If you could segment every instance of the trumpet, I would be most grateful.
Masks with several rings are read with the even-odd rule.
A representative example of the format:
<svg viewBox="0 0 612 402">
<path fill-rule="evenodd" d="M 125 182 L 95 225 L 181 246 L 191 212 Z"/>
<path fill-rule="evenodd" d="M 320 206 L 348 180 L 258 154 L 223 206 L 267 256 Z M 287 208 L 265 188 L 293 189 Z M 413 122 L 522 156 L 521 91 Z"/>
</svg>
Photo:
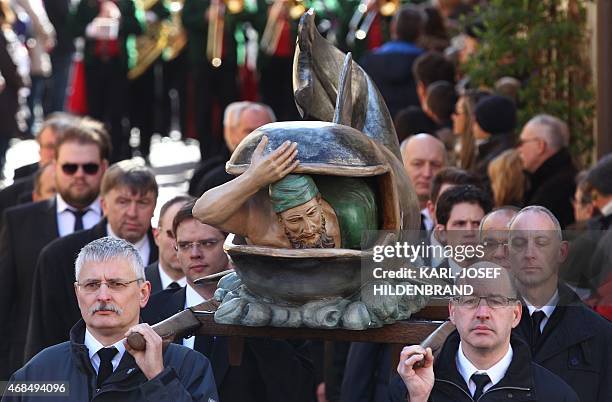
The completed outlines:
<svg viewBox="0 0 612 402">
<path fill-rule="evenodd" d="M 222 55 L 224 31 L 224 20 L 226 9 L 229 13 L 234 14 L 240 13 L 244 8 L 244 0 L 212 0 L 208 11 L 209 19 L 207 35 L 207 41 L 206 52 L 207 58 L 214 68 L 219 68 L 222 64 Z"/>
<path fill-rule="evenodd" d="M 268 55 L 272 55 L 276 52 L 282 31 L 287 21 L 281 16 L 288 6 L 288 15 L 291 19 L 296 20 L 302 16 L 306 10 L 302 0 L 292 0 L 288 1 L 284 0 L 275 0 L 270 9 L 270 11 L 262 37 L 260 44 L 262 51 Z"/>
<path fill-rule="evenodd" d="M 368 4 L 372 0 L 362 0 L 355 11 L 349 23 L 349 32 L 346 38 L 347 44 L 352 47 L 355 43 L 356 40 L 364 40 L 366 37 L 377 14 L 380 14 L 386 17 L 394 15 L 400 8 L 400 0 L 376 0 L 376 6 L 368 10 Z"/>
</svg>

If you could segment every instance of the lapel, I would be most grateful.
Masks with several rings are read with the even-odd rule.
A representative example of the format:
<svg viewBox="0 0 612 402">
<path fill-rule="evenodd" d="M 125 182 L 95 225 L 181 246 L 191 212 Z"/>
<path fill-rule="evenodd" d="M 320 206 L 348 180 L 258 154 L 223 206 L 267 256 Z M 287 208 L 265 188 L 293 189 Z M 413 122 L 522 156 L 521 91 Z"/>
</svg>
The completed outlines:
<svg viewBox="0 0 612 402">
<path fill-rule="evenodd" d="M 147 264 L 151 264 L 156 261 L 158 261 L 158 249 L 156 244 L 155 242 L 151 227 L 147 232 L 147 237 L 149 244 L 150 251 L 149 256 L 149 261 L 145 263 Z M 160 283 L 161 284 L 161 280 Z"/>
<path fill-rule="evenodd" d="M 145 277 L 151 284 L 151 294 L 154 294 L 162 290 L 161 280 L 159 272 L 159 263 L 155 262 L 147 266 L 145 270 Z"/>
<path fill-rule="evenodd" d="M 45 201 L 40 210 L 40 218 L 36 220 L 37 231 L 41 231 L 43 236 L 49 239 L 54 239 L 59 237 L 58 221 L 57 214 L 57 208 L 56 197 L 52 197 L 51 199 Z"/>
<path fill-rule="evenodd" d="M 227 337 L 215 337 L 211 354 L 208 358 L 212 366 L 217 388 L 219 388 L 229 368 L 229 360 L 227 342 Z M 161 313 L 161 317 L 169 317 L 183 310 L 184 308 L 186 297 L 186 288 L 185 286 L 171 295 L 164 307 L 165 307 Z M 183 338 L 177 339 L 173 342 L 182 346 Z M 199 337 L 200 335 L 195 335 Z"/>
</svg>

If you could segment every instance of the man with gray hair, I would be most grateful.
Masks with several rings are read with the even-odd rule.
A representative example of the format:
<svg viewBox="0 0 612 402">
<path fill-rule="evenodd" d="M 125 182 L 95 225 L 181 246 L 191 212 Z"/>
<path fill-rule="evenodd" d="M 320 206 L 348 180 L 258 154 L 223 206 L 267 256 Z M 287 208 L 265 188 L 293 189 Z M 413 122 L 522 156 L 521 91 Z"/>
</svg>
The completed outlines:
<svg viewBox="0 0 612 402">
<path fill-rule="evenodd" d="M 25 358 L 31 357 L 44 348 L 66 340 L 70 329 L 80 316 L 72 285 L 74 281 L 73 262 L 82 247 L 94 240 L 107 236 L 123 239 L 134 245 L 143 260 L 148 264 L 158 260 L 158 251 L 151 229 L 151 219 L 154 212 L 158 191 L 158 187 L 153 172 L 141 163 L 134 160 L 125 160 L 112 165 L 104 174 L 101 187 L 101 203 L 105 218 L 90 229 L 75 233 L 52 242 L 43 249 L 39 256 L 32 286 L 31 318 L 29 324 L 25 352 Z"/>
<path fill-rule="evenodd" d="M 66 383 L 66 396 L 75 401 L 98 400 L 142 401 L 154 399 L 158 401 L 214 401 L 218 399 L 211 367 L 206 357 L 183 346 L 171 344 L 163 351 L 161 337 L 146 323 L 139 324 L 140 309 L 147 304 L 150 294 L 150 283 L 144 278 L 144 266 L 139 254 L 133 245 L 124 240 L 110 237 L 104 237 L 87 244 L 80 252 L 76 260 L 74 289 L 82 318 L 70 330 L 70 340 L 45 349 L 28 362 L 11 377 L 11 382 L 33 381 L 42 382 L 60 381 Z M 138 351 L 130 347 L 124 339 L 133 332 L 141 334 L 146 341 L 146 349 Z M 37 397 L 23 397 L 19 394 L 16 399 L 28 401 Z M 13 399 L 5 394 L 6 401 Z"/>
<path fill-rule="evenodd" d="M 560 376 L 575 390 L 582 402 L 599 402 L 610 401 L 612 396 L 612 383 L 609 379 L 612 359 L 612 347 L 609 342 L 612 337 L 612 324 L 589 309 L 570 288 L 559 279 L 559 266 L 567 257 L 568 244 L 562 238 L 561 226 L 552 212 L 541 206 L 529 206 L 524 208 L 510 221 L 509 252 L 510 268 L 516 278 L 517 286 L 524 302 L 521 322 L 516 330 L 531 347 L 534 361 Z"/>
<path fill-rule="evenodd" d="M 259 127 L 277 120 L 274 113 L 268 105 L 249 101 L 242 101 L 229 104 L 224 111 L 224 137 L 226 146 L 229 151 L 229 155 L 223 153 L 220 155 L 204 160 L 194 173 L 193 177 L 190 181 L 189 194 L 195 197 L 201 196 L 205 191 L 222 184 L 234 178 L 225 171 L 225 163 L 239 144 L 246 136 Z"/>
<path fill-rule="evenodd" d="M 562 228 L 573 222 L 573 209 L 571 202 L 576 187 L 574 179 L 577 173 L 568 150 L 569 138 L 569 131 L 566 123 L 556 117 L 545 114 L 541 114 L 534 117 L 524 126 L 519 139 L 517 148 L 524 168 L 530 181 L 530 188 L 525 192 L 524 205 L 541 205 L 551 210 L 561 223 Z"/>
</svg>

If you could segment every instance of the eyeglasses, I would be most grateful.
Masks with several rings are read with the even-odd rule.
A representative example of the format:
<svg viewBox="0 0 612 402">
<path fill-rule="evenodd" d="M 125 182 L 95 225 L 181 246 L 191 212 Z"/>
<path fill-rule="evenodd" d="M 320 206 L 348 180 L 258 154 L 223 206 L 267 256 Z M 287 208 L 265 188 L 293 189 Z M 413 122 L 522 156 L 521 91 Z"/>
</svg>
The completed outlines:
<svg viewBox="0 0 612 402">
<path fill-rule="evenodd" d="M 105 282 L 97 280 L 93 280 L 82 283 L 76 282 L 77 286 L 82 290 L 87 293 L 93 293 L 97 292 L 101 287 L 104 283 L 111 292 L 120 292 L 126 289 L 130 284 L 134 282 L 143 281 L 143 278 L 137 278 L 130 281 L 110 280 Z"/>
<path fill-rule="evenodd" d="M 519 139 L 517 142 L 516 147 L 520 147 L 526 143 L 536 141 L 541 141 L 541 139 L 539 138 L 532 138 L 528 139 Z"/>
<path fill-rule="evenodd" d="M 195 246 L 198 250 L 207 249 L 211 249 L 219 243 L 219 240 L 215 239 L 209 239 L 205 240 L 202 240 L 190 242 L 178 242 L 176 249 L 180 252 L 189 252 Z"/>
<path fill-rule="evenodd" d="M 61 166 L 63 172 L 68 175 L 74 175 L 77 171 L 80 166 L 83 169 L 84 173 L 90 175 L 94 175 L 98 172 L 100 165 L 96 163 L 77 164 L 71 163 L 66 163 Z"/>
<path fill-rule="evenodd" d="M 460 296 L 452 298 L 453 302 L 461 306 L 469 309 L 473 309 L 477 308 L 480 304 L 481 299 L 485 299 L 488 306 L 493 309 L 497 309 L 508 306 L 519 301 L 515 298 L 510 298 L 498 295 L 489 295 L 487 296 Z"/>
</svg>

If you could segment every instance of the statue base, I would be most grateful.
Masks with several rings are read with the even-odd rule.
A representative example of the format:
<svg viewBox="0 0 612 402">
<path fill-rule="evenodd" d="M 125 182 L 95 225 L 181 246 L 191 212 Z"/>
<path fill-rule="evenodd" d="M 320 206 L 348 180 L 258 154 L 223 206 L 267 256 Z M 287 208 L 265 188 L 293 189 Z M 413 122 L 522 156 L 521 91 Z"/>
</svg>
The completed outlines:
<svg viewBox="0 0 612 402">
<path fill-rule="evenodd" d="M 360 292 L 351 297 L 334 297 L 305 303 L 300 305 L 277 301 L 254 294 L 243 284 L 237 273 L 233 272 L 223 277 L 218 283 L 214 298 L 221 303 L 214 315 L 215 321 L 220 324 L 239 325 L 257 327 L 267 326 L 293 328 L 305 327 L 319 329 L 338 329 L 361 330 L 381 327 L 399 320 L 404 320 L 427 305 L 429 298 L 425 296 L 413 296 L 375 295 L 374 286 L 391 285 L 385 281 L 372 281 L 363 285 Z"/>
</svg>

